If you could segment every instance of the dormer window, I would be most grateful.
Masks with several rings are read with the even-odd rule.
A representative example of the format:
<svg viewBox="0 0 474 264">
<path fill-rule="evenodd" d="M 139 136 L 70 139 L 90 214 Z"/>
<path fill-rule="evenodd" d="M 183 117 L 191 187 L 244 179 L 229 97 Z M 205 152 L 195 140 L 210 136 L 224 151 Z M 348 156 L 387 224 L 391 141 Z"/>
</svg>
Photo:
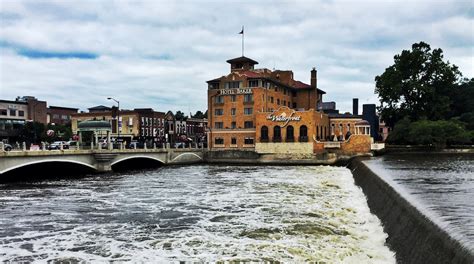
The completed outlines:
<svg viewBox="0 0 474 264">
<path fill-rule="evenodd" d="M 251 87 L 258 87 L 258 85 L 259 81 L 257 80 L 251 80 L 248 82 L 250 88 Z"/>
<path fill-rule="evenodd" d="M 240 88 L 240 82 L 238 81 L 234 81 L 232 82 L 228 82 L 225 84 L 225 88 L 231 89 L 232 88 Z"/>
</svg>

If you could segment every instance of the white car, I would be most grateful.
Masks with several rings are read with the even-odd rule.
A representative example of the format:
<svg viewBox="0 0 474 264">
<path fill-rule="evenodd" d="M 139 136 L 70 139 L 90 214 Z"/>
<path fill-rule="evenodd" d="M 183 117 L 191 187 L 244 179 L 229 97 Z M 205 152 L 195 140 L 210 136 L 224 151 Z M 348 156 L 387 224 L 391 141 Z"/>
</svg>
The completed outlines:
<svg viewBox="0 0 474 264">
<path fill-rule="evenodd" d="M 69 149 L 69 145 L 68 142 L 64 141 L 56 141 L 52 143 L 49 146 L 49 150 L 57 150 L 61 149 L 61 143 L 63 148 L 64 149 Z"/>
</svg>

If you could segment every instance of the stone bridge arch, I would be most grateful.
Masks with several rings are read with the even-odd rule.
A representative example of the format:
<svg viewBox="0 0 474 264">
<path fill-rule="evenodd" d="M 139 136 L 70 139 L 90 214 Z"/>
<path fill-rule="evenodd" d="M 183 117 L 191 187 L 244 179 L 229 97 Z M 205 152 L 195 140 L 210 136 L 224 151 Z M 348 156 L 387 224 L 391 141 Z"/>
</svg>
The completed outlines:
<svg viewBox="0 0 474 264">
<path fill-rule="evenodd" d="M 179 164 L 188 163 L 194 163 L 203 161 L 203 157 L 195 153 L 191 152 L 185 152 L 181 153 L 177 152 L 179 153 L 174 153 L 174 155 L 172 155 L 171 154 L 169 163 L 181 163 Z"/>
<path fill-rule="evenodd" d="M 0 175 L 4 175 L 20 170 L 26 170 L 32 168 L 36 166 L 46 166 L 55 164 L 70 165 L 75 165 L 84 168 L 84 169 L 96 172 L 97 170 L 96 166 L 87 162 L 75 160 L 58 158 L 53 158 L 51 159 L 29 160 L 23 161 L 19 161 L 9 166 L 4 168 L 0 171 Z M 58 171 L 52 171 L 52 175 L 53 173 Z M 47 176 L 45 175 L 37 175 L 40 176 Z M 51 167 L 57 167 L 56 165 Z"/>
<path fill-rule="evenodd" d="M 113 166 L 118 164 L 122 162 L 134 159 L 147 159 L 151 160 L 156 161 L 164 165 L 166 164 L 166 161 L 152 155 L 132 155 L 130 156 L 120 156 L 116 158 L 113 160 L 112 161 L 110 165 Z"/>
</svg>

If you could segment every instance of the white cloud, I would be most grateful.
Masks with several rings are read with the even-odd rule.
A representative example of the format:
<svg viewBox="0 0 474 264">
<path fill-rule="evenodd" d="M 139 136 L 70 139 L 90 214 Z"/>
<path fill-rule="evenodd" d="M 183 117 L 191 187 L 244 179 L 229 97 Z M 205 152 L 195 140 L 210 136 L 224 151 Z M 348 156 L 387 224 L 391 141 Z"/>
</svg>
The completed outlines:
<svg viewBox="0 0 474 264">
<path fill-rule="evenodd" d="M 309 83 L 309 72 L 313 66 L 317 66 L 320 88 L 327 92 L 326 99 L 337 101 L 341 111 L 351 111 L 352 97 L 359 97 L 362 103 L 378 103 L 374 92 L 374 77 L 394 62 L 392 57 L 403 49 L 409 49 L 414 42 L 424 41 L 444 50 L 446 59 L 459 66 L 465 76 L 473 77 L 474 72 L 472 60 L 473 50 L 472 4 L 468 1 L 391 1 L 387 2 L 371 1 L 360 2 L 342 1 L 259 1 L 206 2 L 118 1 L 2 1 L 0 8 L 1 21 L 0 42 L 1 61 L 0 66 L 0 98 L 12 99 L 19 95 L 35 95 L 51 104 L 85 108 L 100 104 L 111 104 L 104 98 L 113 95 L 119 98 L 124 108 L 149 107 L 162 111 L 171 110 L 194 111 L 205 110 L 207 87 L 205 81 L 228 73 L 229 67 L 225 60 L 240 56 L 240 27 L 245 24 L 246 55 L 260 62 L 260 67 L 294 70 L 296 78 Z M 97 59 L 88 60 L 74 59 L 31 59 L 15 54 L 15 48 L 57 52 L 87 52 L 99 55 Z"/>
</svg>

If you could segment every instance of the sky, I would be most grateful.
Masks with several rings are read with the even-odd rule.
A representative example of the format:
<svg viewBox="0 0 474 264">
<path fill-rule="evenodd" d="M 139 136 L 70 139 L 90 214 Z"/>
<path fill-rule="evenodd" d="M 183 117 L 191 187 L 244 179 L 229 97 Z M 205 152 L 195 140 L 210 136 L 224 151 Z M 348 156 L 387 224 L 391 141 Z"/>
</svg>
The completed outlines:
<svg viewBox="0 0 474 264">
<path fill-rule="evenodd" d="M 326 92 L 323 101 L 335 101 L 341 112 L 352 111 L 352 98 L 359 98 L 359 104 L 378 103 L 374 79 L 393 63 L 393 56 L 417 42 L 423 41 L 444 51 L 445 60 L 458 66 L 464 77 L 474 78 L 474 4 L 470 1 L 277 1 L 94 1 L 88 0 L 38 1 L 0 0 L 0 99 L 13 100 L 18 96 L 30 95 L 47 101 L 48 105 L 74 107 L 83 110 L 96 105 L 112 106 L 114 102 L 106 99 L 111 96 L 119 101 L 123 109 L 152 108 L 157 111 L 180 110 L 186 113 L 207 110 L 207 81 L 228 74 L 231 66 L 225 60 L 241 56 L 241 27 L 245 25 L 245 56 L 258 61 L 258 68 L 293 70 L 295 79 L 310 83 L 310 71 L 314 66 L 318 71 L 318 87 Z"/>
</svg>

